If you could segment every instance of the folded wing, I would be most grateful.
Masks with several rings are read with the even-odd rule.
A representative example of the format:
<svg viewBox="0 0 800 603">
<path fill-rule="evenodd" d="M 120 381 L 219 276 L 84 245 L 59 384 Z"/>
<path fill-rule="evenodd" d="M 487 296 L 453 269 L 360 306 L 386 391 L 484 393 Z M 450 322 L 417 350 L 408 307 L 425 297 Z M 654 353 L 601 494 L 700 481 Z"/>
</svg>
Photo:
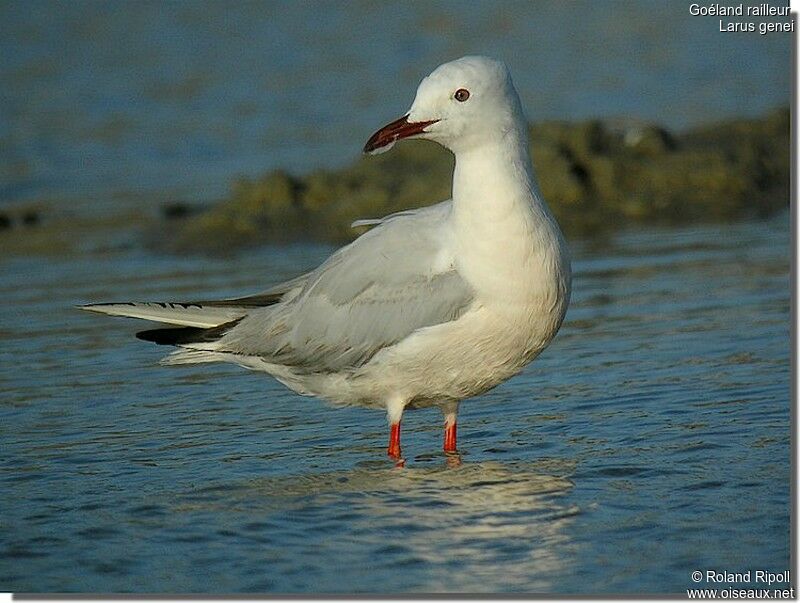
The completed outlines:
<svg viewBox="0 0 800 603">
<path fill-rule="evenodd" d="M 199 343 L 192 348 L 262 357 L 272 363 L 288 366 L 299 373 L 335 372 L 357 368 L 382 349 L 397 343 L 419 329 L 456 320 L 474 301 L 473 291 L 454 266 L 446 221 L 451 205 L 446 203 L 391 217 L 333 255 L 309 276 L 303 287 L 292 300 L 251 312 L 213 344 Z"/>
<path fill-rule="evenodd" d="M 110 315 L 136 318 L 169 324 L 200 328 L 211 328 L 240 319 L 253 309 L 272 305 L 291 297 L 301 291 L 309 275 L 305 274 L 289 281 L 276 285 L 269 289 L 254 295 L 234 299 L 185 302 L 128 302 L 91 304 L 79 306 L 80 309 Z"/>
</svg>

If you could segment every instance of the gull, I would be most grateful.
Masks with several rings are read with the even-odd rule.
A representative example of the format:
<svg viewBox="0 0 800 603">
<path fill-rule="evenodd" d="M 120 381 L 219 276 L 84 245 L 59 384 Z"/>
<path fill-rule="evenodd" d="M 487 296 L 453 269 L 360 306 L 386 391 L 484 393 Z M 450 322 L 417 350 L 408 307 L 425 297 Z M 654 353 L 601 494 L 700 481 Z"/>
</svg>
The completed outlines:
<svg viewBox="0 0 800 603">
<path fill-rule="evenodd" d="M 143 319 L 173 325 L 136 333 L 140 339 L 178 347 L 161 362 L 176 365 L 224 361 L 267 373 L 298 394 L 319 397 L 336 405 L 374 408 L 386 411 L 390 429 L 388 455 L 401 465 L 400 426 L 404 410 L 437 406 L 444 415 L 444 453 L 457 454 L 456 421 L 460 401 L 482 394 L 518 373 L 550 344 L 563 321 L 571 294 L 570 256 L 562 234 L 539 189 L 531 163 L 526 119 L 507 67 L 501 62 L 481 56 L 469 56 L 441 65 L 421 81 L 411 107 L 404 116 L 379 129 L 365 144 L 364 153 L 384 152 L 402 138 L 432 139 L 455 155 L 451 200 L 353 224 L 372 228 L 336 252 L 314 270 L 251 296 L 233 299 L 179 303 L 144 302 L 88 304 L 82 310 Z"/>
</svg>

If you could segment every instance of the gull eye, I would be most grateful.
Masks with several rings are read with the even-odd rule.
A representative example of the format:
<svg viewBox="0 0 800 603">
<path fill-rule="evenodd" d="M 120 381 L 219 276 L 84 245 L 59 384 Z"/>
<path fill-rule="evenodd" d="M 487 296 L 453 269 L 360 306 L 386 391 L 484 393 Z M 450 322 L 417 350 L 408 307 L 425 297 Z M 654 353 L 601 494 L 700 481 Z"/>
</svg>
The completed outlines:
<svg viewBox="0 0 800 603">
<path fill-rule="evenodd" d="M 467 89 L 461 88 L 455 92 L 454 97 L 458 102 L 464 102 L 469 99 L 470 93 Z"/>
</svg>

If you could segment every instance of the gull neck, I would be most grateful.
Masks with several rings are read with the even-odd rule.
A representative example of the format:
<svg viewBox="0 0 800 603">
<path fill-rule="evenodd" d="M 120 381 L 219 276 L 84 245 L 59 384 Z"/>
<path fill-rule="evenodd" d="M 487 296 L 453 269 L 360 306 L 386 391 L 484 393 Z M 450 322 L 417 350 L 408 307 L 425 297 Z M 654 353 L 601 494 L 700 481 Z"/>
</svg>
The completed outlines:
<svg viewBox="0 0 800 603">
<path fill-rule="evenodd" d="M 539 191 L 531 161 L 527 136 L 519 127 L 494 140 L 487 140 L 483 144 L 455 153 L 455 167 L 453 177 L 453 195 L 454 211 L 463 219 L 469 214 L 471 222 L 490 224 L 508 219 L 512 215 L 516 221 L 523 217 L 523 222 L 541 223 L 549 228 L 557 227 Z"/>
</svg>

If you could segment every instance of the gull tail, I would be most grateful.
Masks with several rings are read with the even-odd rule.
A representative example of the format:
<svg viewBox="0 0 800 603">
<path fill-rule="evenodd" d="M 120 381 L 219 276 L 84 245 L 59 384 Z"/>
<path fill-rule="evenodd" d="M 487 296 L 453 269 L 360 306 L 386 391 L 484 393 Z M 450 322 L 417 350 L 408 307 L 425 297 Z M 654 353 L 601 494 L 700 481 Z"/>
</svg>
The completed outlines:
<svg viewBox="0 0 800 603">
<path fill-rule="evenodd" d="M 172 353 L 161 359 L 160 364 L 167 366 L 175 366 L 180 365 L 208 363 L 229 360 L 223 354 L 202 350 L 184 349 L 180 349 Z"/>
<path fill-rule="evenodd" d="M 278 284 L 267 290 L 253 295 L 231 299 L 179 303 L 175 302 L 144 302 L 98 303 L 78 306 L 79 309 L 110 315 L 142 319 L 175 326 L 145 330 L 137 333 L 137 338 L 163 345 L 173 345 L 181 348 L 162 360 L 162 364 L 190 364 L 224 360 L 229 362 L 233 352 L 214 352 L 215 343 L 252 311 L 293 299 L 301 292 L 309 275 L 304 274 L 291 280 Z"/>
<path fill-rule="evenodd" d="M 192 364 L 219 361 L 220 354 L 205 348 L 205 344 L 214 343 L 240 322 L 240 318 L 210 328 L 186 327 L 175 327 L 152 329 L 136 333 L 137 338 L 155 343 L 159 345 L 173 345 L 183 348 L 172 353 L 162 360 L 161 363 L 167 365 Z"/>
<path fill-rule="evenodd" d="M 226 306 L 224 301 L 222 306 L 215 306 L 216 301 L 207 304 L 159 303 L 147 303 L 125 303 L 93 304 L 79 307 L 80 309 L 112 315 L 145 319 L 177 326 L 145 330 L 136 333 L 136 338 L 162 345 L 171 345 L 181 347 L 161 361 L 166 365 L 190 364 L 220 361 L 220 355 L 202 347 L 218 340 L 244 318 L 250 308 Z"/>
</svg>

